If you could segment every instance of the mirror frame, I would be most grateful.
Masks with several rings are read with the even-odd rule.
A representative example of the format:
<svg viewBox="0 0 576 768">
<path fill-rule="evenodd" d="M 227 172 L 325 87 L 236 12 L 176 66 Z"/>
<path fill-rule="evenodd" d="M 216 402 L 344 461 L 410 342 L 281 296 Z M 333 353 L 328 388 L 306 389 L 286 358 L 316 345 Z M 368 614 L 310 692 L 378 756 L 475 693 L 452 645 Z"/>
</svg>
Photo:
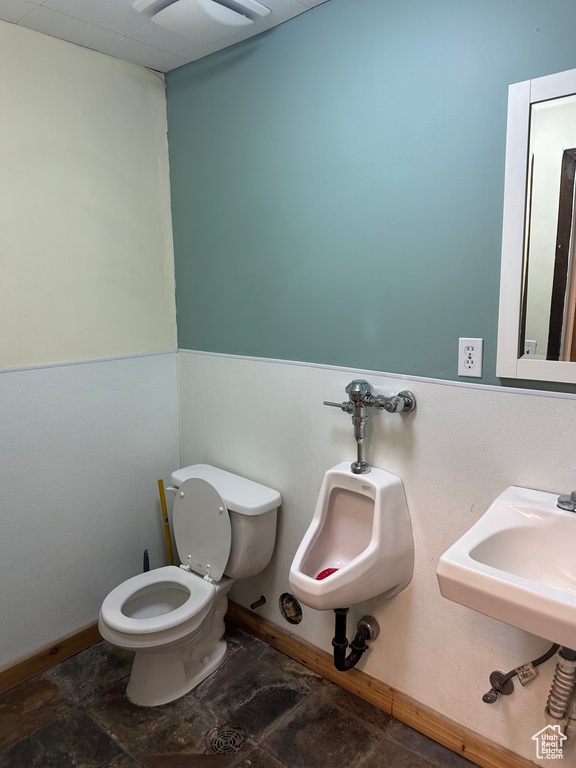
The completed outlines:
<svg viewBox="0 0 576 768">
<path fill-rule="evenodd" d="M 530 111 L 533 103 L 576 94 L 576 69 L 517 83 L 509 86 L 507 129 L 500 295 L 497 352 L 497 377 L 554 382 L 576 383 L 576 362 L 542 360 L 517 357 L 520 334 L 522 286 L 524 255 L 526 199 L 528 178 L 528 153 L 530 133 Z"/>
</svg>

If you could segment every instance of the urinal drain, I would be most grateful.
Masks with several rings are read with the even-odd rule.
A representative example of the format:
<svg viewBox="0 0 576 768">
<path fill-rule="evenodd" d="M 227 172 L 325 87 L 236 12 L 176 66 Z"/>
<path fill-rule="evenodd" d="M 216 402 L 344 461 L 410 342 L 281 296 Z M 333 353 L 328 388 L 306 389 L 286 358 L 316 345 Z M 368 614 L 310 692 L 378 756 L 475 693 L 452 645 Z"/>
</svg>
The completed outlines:
<svg viewBox="0 0 576 768">
<path fill-rule="evenodd" d="M 220 755 L 227 755 L 235 752 L 239 750 L 244 740 L 244 735 L 241 730 L 228 725 L 215 728 L 206 735 L 208 748 L 212 753 Z"/>
</svg>

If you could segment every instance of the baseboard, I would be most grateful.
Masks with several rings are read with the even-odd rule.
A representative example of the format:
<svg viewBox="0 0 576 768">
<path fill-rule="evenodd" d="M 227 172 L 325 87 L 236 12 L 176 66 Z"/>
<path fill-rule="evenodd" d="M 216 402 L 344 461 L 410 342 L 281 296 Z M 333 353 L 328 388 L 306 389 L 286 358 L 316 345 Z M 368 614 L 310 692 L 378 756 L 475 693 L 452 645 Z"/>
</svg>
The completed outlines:
<svg viewBox="0 0 576 768">
<path fill-rule="evenodd" d="M 355 668 L 342 673 L 335 669 L 332 656 L 295 637 L 288 632 L 269 623 L 244 607 L 229 602 L 226 619 L 236 626 L 255 636 L 309 668 L 372 704 L 483 768 L 534 768 L 534 764 L 494 744 L 484 740 L 474 733 L 428 709 L 378 680 Z"/>
<path fill-rule="evenodd" d="M 534 768 L 534 764 L 484 739 L 416 702 L 376 679 L 356 669 L 341 673 L 335 669 L 331 655 L 314 647 L 276 626 L 271 624 L 242 606 L 229 602 L 226 619 L 236 626 L 253 635 L 307 667 L 339 685 L 483 768 Z M 98 625 L 94 622 L 55 643 L 5 668 L 0 671 L 0 693 L 12 688 L 100 641 Z"/>
<path fill-rule="evenodd" d="M 61 661 L 70 657 L 94 644 L 102 639 L 98 629 L 97 621 L 63 638 L 57 642 L 5 668 L 0 670 L 0 693 L 12 688 L 57 664 Z"/>
</svg>

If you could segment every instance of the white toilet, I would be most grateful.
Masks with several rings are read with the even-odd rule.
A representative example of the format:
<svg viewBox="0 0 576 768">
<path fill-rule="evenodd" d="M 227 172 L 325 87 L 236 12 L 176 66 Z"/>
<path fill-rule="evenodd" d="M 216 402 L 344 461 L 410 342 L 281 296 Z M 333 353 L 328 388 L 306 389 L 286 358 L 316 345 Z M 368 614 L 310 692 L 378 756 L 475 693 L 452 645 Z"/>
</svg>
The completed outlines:
<svg viewBox="0 0 576 768">
<path fill-rule="evenodd" d="M 372 466 L 366 474 L 353 474 L 349 462 L 343 462 L 326 472 L 312 521 L 295 555 L 289 574 L 289 584 L 295 596 L 306 605 L 318 610 L 345 608 L 378 595 L 390 597 L 407 587 L 412 575 L 414 552 L 411 524 L 402 482 L 397 476 Z"/>
<path fill-rule="evenodd" d="M 173 530 L 178 553 L 184 565 L 163 567 L 140 574 L 122 583 L 105 598 L 100 611 L 99 628 L 102 637 L 114 645 L 136 651 L 127 691 L 128 698 L 135 704 L 150 706 L 165 704 L 187 693 L 219 667 L 226 655 L 226 643 L 223 637 L 228 592 L 236 579 L 250 577 L 261 571 L 270 562 L 275 542 L 277 510 L 281 503 L 281 495 L 275 490 L 209 465 L 198 464 L 175 471 L 170 478 L 176 492 L 173 513 Z"/>
</svg>

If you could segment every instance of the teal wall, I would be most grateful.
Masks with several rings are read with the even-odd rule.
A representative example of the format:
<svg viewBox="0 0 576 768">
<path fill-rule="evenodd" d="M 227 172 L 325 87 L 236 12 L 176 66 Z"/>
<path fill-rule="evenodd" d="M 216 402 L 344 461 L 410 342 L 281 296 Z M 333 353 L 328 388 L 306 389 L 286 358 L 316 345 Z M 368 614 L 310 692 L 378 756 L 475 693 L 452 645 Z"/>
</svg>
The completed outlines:
<svg viewBox="0 0 576 768">
<path fill-rule="evenodd" d="M 508 84 L 576 67 L 576 4 L 571 0 L 333 0 L 255 38 L 167 74 L 168 113 L 179 337 L 182 348 L 330 364 L 457 380 L 457 337 L 485 338 L 484 383 L 496 383 L 495 366 Z"/>
</svg>

